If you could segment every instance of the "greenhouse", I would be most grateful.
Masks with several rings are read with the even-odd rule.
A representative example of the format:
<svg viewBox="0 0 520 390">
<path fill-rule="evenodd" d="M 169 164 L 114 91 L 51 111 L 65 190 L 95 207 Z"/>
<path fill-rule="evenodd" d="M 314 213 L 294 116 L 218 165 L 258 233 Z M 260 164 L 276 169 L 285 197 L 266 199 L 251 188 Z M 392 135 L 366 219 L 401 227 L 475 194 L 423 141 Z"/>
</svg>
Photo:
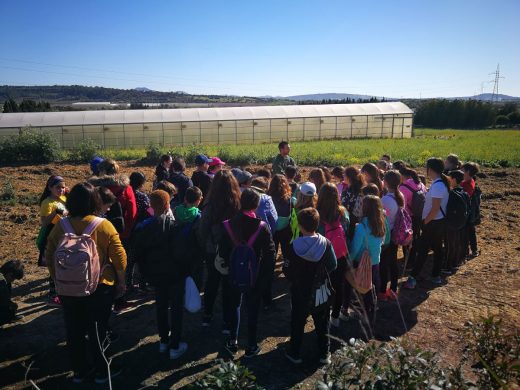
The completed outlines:
<svg viewBox="0 0 520 390">
<path fill-rule="evenodd" d="M 411 138 L 413 126 L 413 111 L 400 101 L 379 103 L 233 107 L 214 108 L 115 110 L 23 113 L 0 113 L 0 136 L 16 135 L 21 129 L 29 127 L 33 130 L 48 133 L 55 137 L 63 148 L 75 148 L 83 139 L 91 139 L 105 148 L 139 148 L 154 143 L 170 146 L 181 146 L 193 144 L 244 144 L 278 142 L 282 140 L 297 141 L 304 140 L 364 138 Z"/>
</svg>

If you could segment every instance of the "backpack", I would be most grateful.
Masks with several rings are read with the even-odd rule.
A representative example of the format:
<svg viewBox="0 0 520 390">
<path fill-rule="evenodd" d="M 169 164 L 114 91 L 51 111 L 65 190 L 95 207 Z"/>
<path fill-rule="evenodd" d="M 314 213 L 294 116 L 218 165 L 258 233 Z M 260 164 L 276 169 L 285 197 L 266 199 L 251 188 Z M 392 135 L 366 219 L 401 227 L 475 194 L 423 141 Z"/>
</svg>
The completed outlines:
<svg viewBox="0 0 520 390">
<path fill-rule="evenodd" d="M 402 185 L 412 192 L 412 199 L 411 206 L 412 214 L 413 218 L 418 218 L 422 219 L 422 214 L 425 202 L 426 197 L 426 193 L 421 189 L 414 190 L 412 187 L 407 184 L 403 183 Z"/>
<path fill-rule="evenodd" d="M 394 226 L 391 232 L 391 239 L 393 243 L 397 245 L 406 246 L 410 245 L 413 239 L 413 233 L 412 222 L 411 218 L 409 214 L 404 207 L 399 207 L 394 221 Z"/>
<path fill-rule="evenodd" d="M 91 235 L 105 219 L 97 217 L 90 222 L 81 235 L 76 235 L 68 217 L 61 219 L 60 223 L 64 231 L 64 236 L 58 245 L 54 255 L 55 275 L 55 280 L 56 290 L 59 295 L 80 297 L 92 295 L 96 290 L 102 271 L 96 244 Z"/>
<path fill-rule="evenodd" d="M 313 281 L 310 300 L 309 305 L 311 309 L 316 308 L 328 303 L 330 298 L 334 292 L 330 278 L 325 266 L 321 260 L 320 261 L 317 266 Z"/>
<path fill-rule="evenodd" d="M 246 292 L 250 290 L 255 286 L 260 265 L 253 246 L 262 228 L 266 225 L 265 222 L 261 221 L 257 229 L 249 239 L 247 242 L 241 241 L 238 240 L 232 230 L 230 225 L 229 220 L 223 222 L 223 224 L 233 243 L 234 247 L 231 252 L 229 262 L 229 279 L 232 285 L 240 291 L 242 292 Z"/>
<path fill-rule="evenodd" d="M 197 243 L 195 232 L 197 223 L 201 217 L 200 211 L 193 221 L 182 225 L 175 225 L 173 229 L 172 236 L 170 242 L 172 256 L 175 264 L 175 268 L 182 273 L 189 273 L 191 267 L 193 266 L 194 258 L 200 256 L 198 242 Z"/>
<path fill-rule="evenodd" d="M 481 199 L 482 193 L 480 187 L 476 186 L 475 187 L 474 191 L 470 199 L 470 211 L 469 222 L 474 225 L 479 225 L 481 222 L 481 214 L 480 209 Z"/>
<path fill-rule="evenodd" d="M 291 228 L 292 236 L 290 243 L 292 243 L 295 239 L 299 237 L 300 233 L 300 231 L 297 219 L 297 211 L 295 207 L 291 208 L 290 220 L 289 224 Z"/>
<path fill-rule="evenodd" d="M 457 188 L 449 191 L 449 196 L 448 203 L 446 208 L 446 212 L 441 208 L 441 212 L 446 220 L 447 227 L 455 230 L 459 230 L 466 226 L 468 221 L 469 215 L 469 196 L 462 190 Z"/>
<path fill-rule="evenodd" d="M 348 268 L 346 274 L 346 278 L 350 285 L 357 291 L 361 294 L 365 294 L 369 292 L 372 288 L 372 270 L 371 257 L 368 248 L 368 229 L 366 225 L 365 226 L 366 233 L 365 238 L 365 244 L 366 248 L 362 254 L 361 258 L 357 267 L 355 269 L 351 264 Z"/>
<path fill-rule="evenodd" d="M 334 250 L 335 254 L 338 259 L 347 256 L 348 252 L 345 233 L 342 226 L 341 221 L 341 217 L 339 217 L 337 221 L 331 224 L 323 221 L 324 231 L 324 235 L 331 243 Z"/>
<path fill-rule="evenodd" d="M 110 208 L 106 214 L 106 218 L 112 223 L 118 233 L 121 234 L 125 229 L 125 222 L 122 209 L 122 206 L 119 200 L 116 200 L 114 204 Z"/>
</svg>

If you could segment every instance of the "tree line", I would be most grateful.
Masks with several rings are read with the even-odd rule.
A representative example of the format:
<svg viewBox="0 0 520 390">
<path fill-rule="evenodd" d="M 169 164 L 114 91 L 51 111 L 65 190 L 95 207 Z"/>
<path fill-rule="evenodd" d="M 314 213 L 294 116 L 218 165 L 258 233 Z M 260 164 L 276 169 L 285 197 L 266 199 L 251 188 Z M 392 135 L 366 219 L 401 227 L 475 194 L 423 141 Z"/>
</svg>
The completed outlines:
<svg viewBox="0 0 520 390">
<path fill-rule="evenodd" d="M 352 98 L 336 99 L 307 100 L 300 100 L 296 103 L 299 105 L 322 104 L 344 104 L 365 103 L 369 103 L 386 102 L 385 98 L 379 99 L 375 97 L 372 97 L 368 99 L 357 98 L 359 99 Z"/>
<path fill-rule="evenodd" d="M 29 99 L 25 99 L 19 104 L 13 99 L 9 99 L 4 102 L 3 107 L 3 113 L 30 112 L 44 112 L 53 111 L 49 102 L 41 101 L 37 102 L 33 100 Z"/>
</svg>

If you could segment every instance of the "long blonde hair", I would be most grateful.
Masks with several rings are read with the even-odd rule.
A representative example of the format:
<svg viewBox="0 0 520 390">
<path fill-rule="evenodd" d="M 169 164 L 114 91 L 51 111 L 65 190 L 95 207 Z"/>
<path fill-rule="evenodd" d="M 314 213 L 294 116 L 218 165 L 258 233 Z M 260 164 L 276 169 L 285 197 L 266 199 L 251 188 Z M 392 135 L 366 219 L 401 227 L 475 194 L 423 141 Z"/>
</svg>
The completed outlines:
<svg viewBox="0 0 520 390">
<path fill-rule="evenodd" d="M 299 191 L 297 194 L 297 199 L 295 207 L 296 210 L 301 210 L 309 207 L 316 208 L 318 198 L 316 194 L 315 195 L 311 196 L 306 195 Z"/>
</svg>

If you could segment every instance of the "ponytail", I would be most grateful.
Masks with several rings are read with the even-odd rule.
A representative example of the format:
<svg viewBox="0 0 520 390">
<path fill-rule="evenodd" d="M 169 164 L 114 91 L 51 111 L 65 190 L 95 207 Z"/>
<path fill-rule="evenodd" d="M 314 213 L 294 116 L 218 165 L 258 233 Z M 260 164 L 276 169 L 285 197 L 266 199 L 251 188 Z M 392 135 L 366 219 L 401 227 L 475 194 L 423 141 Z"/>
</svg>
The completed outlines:
<svg viewBox="0 0 520 390">
<path fill-rule="evenodd" d="M 399 185 L 401 180 L 401 174 L 396 170 L 391 170 L 386 172 L 384 176 L 384 180 L 387 186 L 391 192 L 393 192 L 396 201 L 399 207 L 404 207 L 404 197 L 399 189 Z"/>
<path fill-rule="evenodd" d="M 399 173 L 404 176 L 411 177 L 414 182 L 417 185 L 421 183 L 421 181 L 416 171 L 410 168 L 404 167 L 403 167 L 399 169 Z"/>
<path fill-rule="evenodd" d="M 44 200 L 51 195 L 51 191 L 50 188 L 64 181 L 63 177 L 57 175 L 53 175 L 51 176 L 50 176 L 46 183 L 45 187 L 40 197 L 39 201 L 39 205 L 41 205 Z"/>
</svg>

